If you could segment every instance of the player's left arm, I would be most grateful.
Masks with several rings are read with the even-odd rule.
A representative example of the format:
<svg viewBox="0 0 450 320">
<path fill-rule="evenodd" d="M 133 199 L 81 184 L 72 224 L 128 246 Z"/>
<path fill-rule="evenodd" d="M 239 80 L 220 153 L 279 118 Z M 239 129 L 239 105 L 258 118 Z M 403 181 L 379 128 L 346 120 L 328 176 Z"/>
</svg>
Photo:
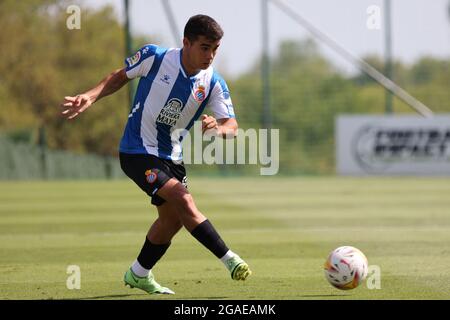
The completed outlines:
<svg viewBox="0 0 450 320">
<path fill-rule="evenodd" d="M 217 119 L 211 116 L 205 114 L 201 116 L 202 124 L 202 129 L 203 133 L 208 130 L 212 130 L 217 136 L 221 136 L 224 138 L 233 138 L 237 136 L 238 128 L 238 124 L 235 118 L 225 118 Z"/>
</svg>

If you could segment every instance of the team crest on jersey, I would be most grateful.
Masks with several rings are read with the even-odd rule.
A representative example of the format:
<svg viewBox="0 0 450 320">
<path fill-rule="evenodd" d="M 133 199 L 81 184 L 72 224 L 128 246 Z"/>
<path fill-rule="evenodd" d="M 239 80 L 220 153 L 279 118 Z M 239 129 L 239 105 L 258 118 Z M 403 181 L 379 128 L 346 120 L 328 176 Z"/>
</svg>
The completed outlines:
<svg viewBox="0 0 450 320">
<path fill-rule="evenodd" d="M 148 170 L 145 173 L 147 182 L 151 184 L 153 184 L 157 179 L 157 173 L 156 171 Z"/>
<path fill-rule="evenodd" d="M 206 93 L 205 88 L 203 85 L 199 85 L 194 92 L 194 99 L 199 102 L 203 102 L 204 101 L 206 97 Z"/>
<path fill-rule="evenodd" d="M 180 99 L 175 98 L 171 98 L 167 103 L 162 109 L 159 114 L 156 120 L 156 122 L 164 124 L 171 126 L 174 126 L 177 122 L 180 117 L 181 112 L 182 110 L 183 104 Z"/>
<path fill-rule="evenodd" d="M 141 54 L 139 50 L 134 56 L 127 58 L 127 61 L 129 65 L 129 67 L 131 67 L 136 64 L 140 60 L 141 56 Z"/>
</svg>

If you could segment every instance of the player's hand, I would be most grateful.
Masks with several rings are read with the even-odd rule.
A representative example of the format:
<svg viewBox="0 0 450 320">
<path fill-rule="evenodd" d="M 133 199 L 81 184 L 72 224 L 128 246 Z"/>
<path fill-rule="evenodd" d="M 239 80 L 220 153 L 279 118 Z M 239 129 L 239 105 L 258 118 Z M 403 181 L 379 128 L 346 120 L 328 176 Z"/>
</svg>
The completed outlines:
<svg viewBox="0 0 450 320">
<path fill-rule="evenodd" d="M 91 106 L 93 102 L 91 100 L 89 96 L 84 94 L 83 94 L 72 97 L 73 96 L 65 96 L 64 101 L 61 105 L 62 110 L 61 114 L 66 118 L 70 120 L 74 118 Z"/>
<path fill-rule="evenodd" d="M 218 125 L 217 121 L 214 117 L 204 114 L 201 116 L 202 126 L 202 133 L 204 133 L 208 130 L 214 130 L 211 132 L 217 132 L 218 130 Z"/>
</svg>

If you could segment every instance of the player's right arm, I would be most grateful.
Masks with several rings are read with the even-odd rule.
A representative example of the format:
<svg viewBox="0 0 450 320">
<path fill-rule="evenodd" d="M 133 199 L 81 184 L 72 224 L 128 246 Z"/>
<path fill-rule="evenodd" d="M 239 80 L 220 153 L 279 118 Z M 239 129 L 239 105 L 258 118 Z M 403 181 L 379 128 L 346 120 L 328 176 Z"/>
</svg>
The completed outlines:
<svg viewBox="0 0 450 320">
<path fill-rule="evenodd" d="M 73 119 L 92 105 L 96 101 L 117 91 L 122 87 L 130 80 L 127 76 L 126 72 L 126 68 L 115 70 L 94 87 L 91 89 L 81 94 L 74 96 L 66 96 L 63 103 L 61 104 L 63 116 L 68 119 Z"/>
</svg>

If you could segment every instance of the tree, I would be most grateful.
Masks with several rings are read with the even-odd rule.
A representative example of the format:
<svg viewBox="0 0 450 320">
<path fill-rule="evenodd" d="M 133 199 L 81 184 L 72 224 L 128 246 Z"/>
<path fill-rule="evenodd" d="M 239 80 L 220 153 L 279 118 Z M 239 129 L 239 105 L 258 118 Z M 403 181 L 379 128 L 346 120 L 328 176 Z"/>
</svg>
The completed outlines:
<svg viewBox="0 0 450 320">
<path fill-rule="evenodd" d="M 65 95 L 74 95 L 92 87 L 111 71 L 124 66 L 124 41 L 123 28 L 119 23 L 111 6 L 106 6 L 98 10 L 82 10 L 81 15 L 81 30 L 69 30 L 66 26 L 68 1 L 45 1 L 25 0 L 19 2 L 8 0 L 0 2 L 0 56 L 0 122 L 1 131 L 21 131 L 25 129 L 33 132 L 36 140 L 38 127 L 46 127 L 48 145 L 55 149 L 67 149 L 79 152 L 91 152 L 106 155 L 117 155 L 117 147 L 127 116 L 129 108 L 126 90 L 123 89 L 114 95 L 99 101 L 90 110 L 75 121 L 68 123 L 59 116 L 59 105 Z"/>
<path fill-rule="evenodd" d="M 321 54 L 317 46 L 310 40 L 298 42 L 289 41 L 281 43 L 277 54 L 271 61 L 272 70 L 271 89 L 273 118 L 274 122 L 273 127 L 280 129 L 280 172 L 329 173 L 334 172 L 334 125 L 336 117 L 342 114 L 384 114 L 384 88 L 365 74 L 348 76 L 341 73 Z M 428 57 L 424 57 L 411 65 L 406 65 L 399 61 L 395 61 L 395 81 L 420 100 L 429 106 L 436 112 L 448 112 L 450 97 L 448 86 L 450 79 L 450 61 Z M 233 100 L 236 107 L 236 112 L 241 128 L 259 128 L 261 109 L 261 87 L 259 70 L 257 63 L 249 72 L 230 84 Z M 373 55 L 363 58 L 378 70 L 383 70 L 383 63 L 381 58 Z M 396 104 L 396 111 L 404 113 L 413 113 L 412 109 L 403 102 L 397 99 Z"/>
</svg>

